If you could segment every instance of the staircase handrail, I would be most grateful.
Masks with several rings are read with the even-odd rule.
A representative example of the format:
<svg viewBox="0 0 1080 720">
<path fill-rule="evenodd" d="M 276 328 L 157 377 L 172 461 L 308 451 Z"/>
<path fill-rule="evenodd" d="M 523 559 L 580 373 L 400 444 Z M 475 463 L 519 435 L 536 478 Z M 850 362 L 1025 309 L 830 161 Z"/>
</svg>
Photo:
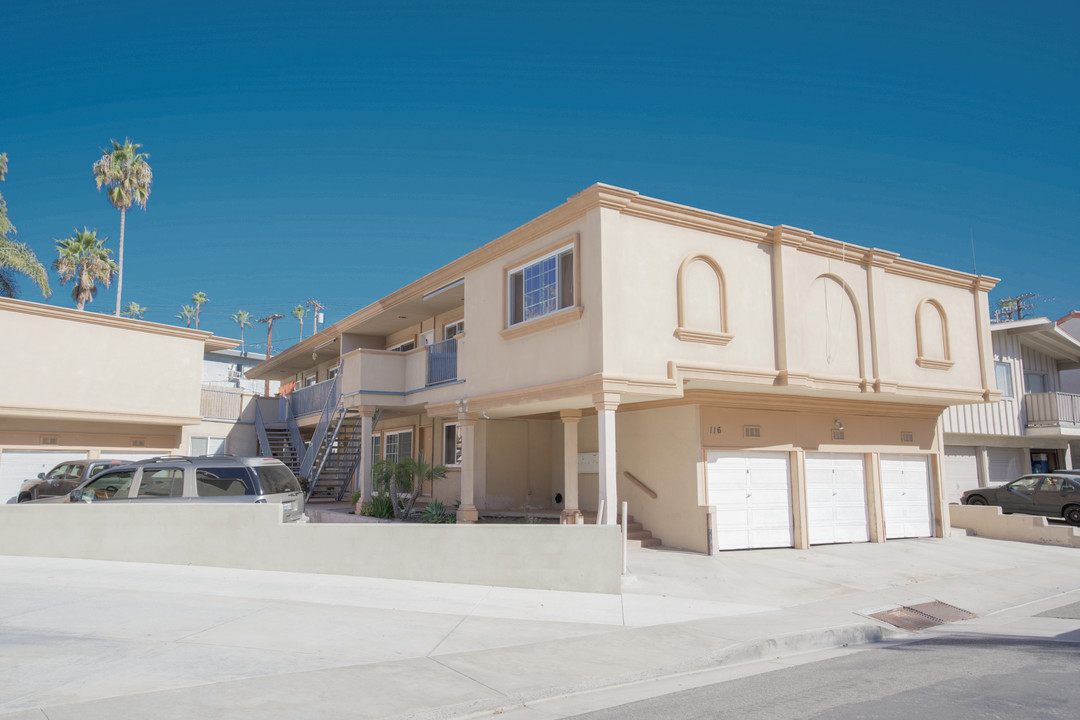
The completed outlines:
<svg viewBox="0 0 1080 720">
<path fill-rule="evenodd" d="M 319 453 L 318 464 L 310 477 L 310 481 L 308 493 L 309 498 L 317 483 L 319 477 L 322 472 L 331 453 L 333 445 L 337 438 L 342 424 L 346 415 L 344 402 L 340 402 L 335 410 L 334 416 L 336 420 L 333 424 L 332 432 L 328 432 L 323 447 L 323 451 Z"/>
<path fill-rule="evenodd" d="M 309 487 L 314 487 L 314 482 L 311 473 L 318 454 L 326 438 L 327 431 L 332 415 L 338 404 L 340 397 L 340 375 L 333 379 L 331 387 L 323 406 L 319 421 L 311 440 L 304 454 L 300 469 L 300 475 L 310 481 Z"/>
<path fill-rule="evenodd" d="M 624 477 L 639 487 L 639 488 L 653 499 L 658 497 L 657 493 L 654 491 L 628 471 L 623 472 Z"/>
<path fill-rule="evenodd" d="M 255 424 L 259 447 L 260 456 L 265 457 L 273 457 L 273 455 L 265 425 L 258 400 L 257 398 L 254 402 L 255 408 Z"/>
</svg>

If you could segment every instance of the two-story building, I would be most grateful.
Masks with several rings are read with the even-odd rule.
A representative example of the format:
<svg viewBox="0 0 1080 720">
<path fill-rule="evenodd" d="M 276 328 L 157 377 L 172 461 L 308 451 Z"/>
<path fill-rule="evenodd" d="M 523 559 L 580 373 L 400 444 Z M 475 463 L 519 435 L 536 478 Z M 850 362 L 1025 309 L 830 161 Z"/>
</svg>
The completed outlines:
<svg viewBox="0 0 1080 720">
<path fill-rule="evenodd" d="M 447 502 L 460 501 L 460 521 L 498 512 L 558 513 L 571 523 L 587 512 L 613 523 L 620 502 L 666 545 L 700 551 L 883 540 L 887 538 L 942 535 L 949 528 L 942 478 L 941 414 L 947 406 L 996 399 L 987 294 L 997 280 L 939 268 L 783 225 L 769 226 L 642 196 L 634 192 L 597 183 L 554 209 L 335 323 L 249 372 L 249 376 L 298 383 L 290 398 L 264 411 L 259 433 L 266 453 L 275 427 L 295 454 L 306 456 L 312 478 L 330 445 L 362 447 L 336 488 L 338 498 L 355 483 L 366 497 L 372 493 L 371 460 L 419 454 L 451 467 L 451 476 L 426 492 Z"/>
<path fill-rule="evenodd" d="M 0 503 L 14 502 L 21 483 L 63 461 L 103 458 L 134 460 L 166 454 L 200 454 L 227 450 L 240 454 L 256 454 L 253 408 L 248 409 L 246 422 L 240 419 L 251 399 L 238 391 L 203 390 L 204 353 L 234 347 L 239 342 L 202 331 L 0 297 L 0 334 L 5 344 L 0 356 L 0 375 L 6 379 L 0 387 Z"/>
<path fill-rule="evenodd" d="M 1011 481 L 1025 474 L 1072 468 L 1071 446 L 1080 441 L 1080 396 L 1066 388 L 1068 371 L 1080 368 L 1080 341 L 1046 318 L 1035 318 L 991 324 L 995 384 L 1002 396 L 997 402 L 953 407 L 944 413 L 946 500 L 957 503 L 964 490 Z"/>
</svg>

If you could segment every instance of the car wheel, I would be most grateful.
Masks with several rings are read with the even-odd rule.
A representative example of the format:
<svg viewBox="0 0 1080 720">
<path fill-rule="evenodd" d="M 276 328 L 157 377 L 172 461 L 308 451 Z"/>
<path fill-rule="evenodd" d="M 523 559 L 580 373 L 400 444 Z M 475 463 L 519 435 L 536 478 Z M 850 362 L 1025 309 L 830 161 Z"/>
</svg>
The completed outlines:
<svg viewBox="0 0 1080 720">
<path fill-rule="evenodd" d="M 1080 506 L 1075 505 L 1071 505 L 1063 509 L 1063 518 L 1070 524 L 1076 526 L 1080 526 Z"/>
<path fill-rule="evenodd" d="M 983 506 L 987 505 L 987 501 L 981 496 L 976 495 L 968 498 L 966 502 L 967 505 L 972 505 Z"/>
</svg>

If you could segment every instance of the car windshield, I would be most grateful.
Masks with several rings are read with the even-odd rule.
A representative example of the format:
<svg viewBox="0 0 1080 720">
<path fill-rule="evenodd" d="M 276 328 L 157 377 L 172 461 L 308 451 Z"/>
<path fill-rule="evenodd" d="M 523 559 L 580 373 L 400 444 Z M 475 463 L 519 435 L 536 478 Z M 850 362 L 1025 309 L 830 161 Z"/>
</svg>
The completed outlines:
<svg viewBox="0 0 1080 720">
<path fill-rule="evenodd" d="M 256 468 L 263 494 L 268 495 L 292 492 L 299 492 L 301 488 L 299 482 L 291 471 L 283 465 L 271 465 Z"/>
</svg>

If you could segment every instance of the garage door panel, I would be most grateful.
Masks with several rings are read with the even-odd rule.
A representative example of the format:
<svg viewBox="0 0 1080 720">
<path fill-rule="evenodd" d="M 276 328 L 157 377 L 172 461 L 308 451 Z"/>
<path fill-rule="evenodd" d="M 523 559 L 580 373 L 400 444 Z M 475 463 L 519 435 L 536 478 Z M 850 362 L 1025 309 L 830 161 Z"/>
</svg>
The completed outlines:
<svg viewBox="0 0 1080 720">
<path fill-rule="evenodd" d="M 710 451 L 707 460 L 707 501 L 713 507 L 716 522 L 715 547 L 722 550 L 773 547 L 790 547 L 793 543 L 793 526 L 788 458 L 787 453 L 752 453 Z"/>
<path fill-rule="evenodd" d="M 808 535 L 811 544 L 821 544 L 855 542 L 865 542 L 869 540 L 869 526 L 866 497 L 865 464 L 862 455 L 846 454 L 813 453 L 806 456 L 806 480 Z"/>
<path fill-rule="evenodd" d="M 928 537 L 933 535 L 933 524 L 928 465 L 926 457 L 883 456 L 881 462 L 885 528 L 887 539 L 914 537 Z"/>
</svg>

